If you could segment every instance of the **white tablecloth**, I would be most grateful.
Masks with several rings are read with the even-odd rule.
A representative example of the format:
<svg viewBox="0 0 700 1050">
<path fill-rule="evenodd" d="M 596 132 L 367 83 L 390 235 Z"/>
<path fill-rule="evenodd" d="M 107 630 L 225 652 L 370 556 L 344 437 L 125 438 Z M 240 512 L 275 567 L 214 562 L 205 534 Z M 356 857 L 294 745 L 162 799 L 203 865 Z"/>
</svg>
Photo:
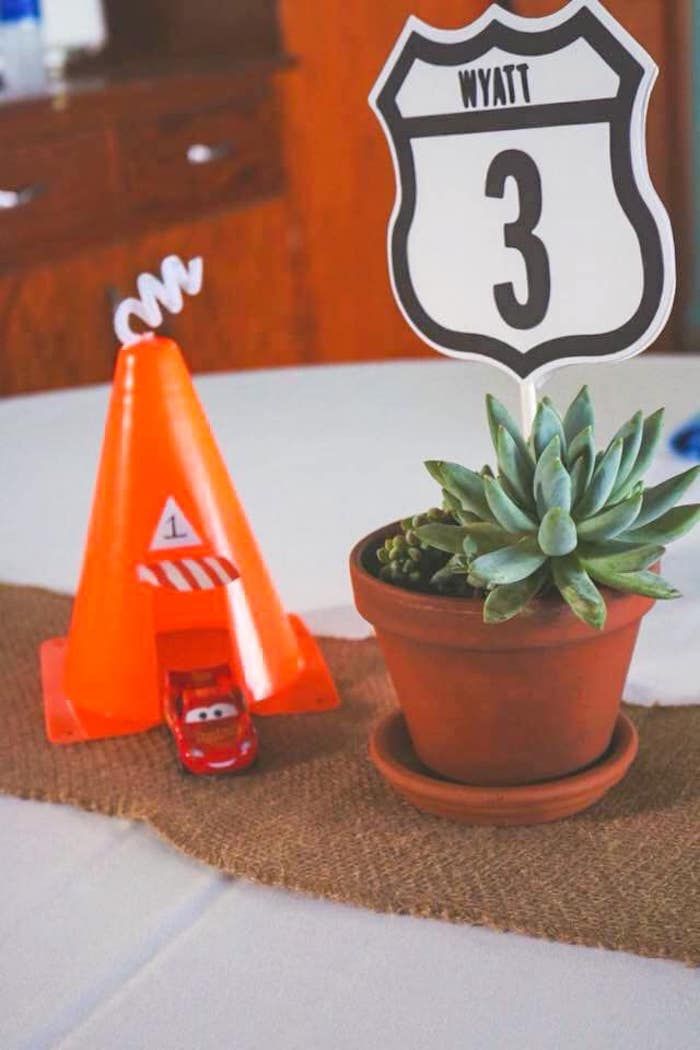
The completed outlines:
<svg viewBox="0 0 700 1050">
<path fill-rule="evenodd" d="M 695 1045 L 700 1024 L 700 993 L 696 973 L 679 964 L 601 950 L 566 946 L 472 927 L 372 913 L 227 879 L 177 854 L 143 827 L 55 806 L 0 798 L 0 1048 L 29 1047 L 273 1050 L 401 1050 L 491 1048 L 594 1050 L 683 1050 Z M 315 628 L 338 633 L 366 630 L 349 606 L 346 552 L 370 528 L 435 502 L 436 489 L 420 465 L 424 458 L 453 458 L 476 466 L 490 458 L 482 399 L 487 388 L 515 405 L 515 387 L 507 377 L 480 366 L 438 361 L 299 369 L 203 377 L 197 386 L 288 609 L 316 610 L 308 619 Z M 0 402 L 0 579 L 73 590 L 77 581 L 108 391 L 101 387 Z M 700 535 L 680 541 L 667 556 L 664 572 L 687 594 L 682 602 L 659 604 L 644 625 L 626 694 L 637 701 L 696 702 L 700 700 L 700 541 Z M 666 404 L 671 428 L 700 408 L 700 359 L 646 357 L 623 365 L 567 369 L 547 385 L 557 401 L 571 396 L 584 379 L 593 387 L 603 441 L 625 413 Z M 683 462 L 665 452 L 655 467 L 659 478 L 684 468 Z"/>
</svg>

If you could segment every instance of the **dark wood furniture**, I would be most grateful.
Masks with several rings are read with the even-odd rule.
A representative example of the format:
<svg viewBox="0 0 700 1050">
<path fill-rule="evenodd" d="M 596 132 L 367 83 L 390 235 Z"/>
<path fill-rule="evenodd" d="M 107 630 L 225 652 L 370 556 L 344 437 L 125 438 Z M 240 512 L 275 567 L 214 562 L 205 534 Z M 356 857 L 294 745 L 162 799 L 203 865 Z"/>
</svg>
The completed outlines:
<svg viewBox="0 0 700 1050">
<path fill-rule="evenodd" d="M 6 393 L 107 380 L 112 373 L 115 345 L 110 322 L 115 301 L 132 292 L 137 272 L 156 269 L 164 254 L 204 255 L 206 268 L 204 292 L 181 316 L 167 320 L 167 329 L 184 342 L 193 369 L 245 367 L 297 359 L 289 334 L 296 331 L 293 252 L 282 155 L 278 64 L 265 62 L 216 73 L 170 74 L 74 85 L 65 96 L 0 109 L 0 190 L 17 193 L 17 204 L 0 213 L 0 392 Z"/>
<path fill-rule="evenodd" d="M 295 284 L 299 271 L 283 155 L 281 84 L 290 63 L 281 51 L 272 2 L 241 0 L 225 5 L 199 1 L 115 0 L 108 9 L 113 37 L 107 54 L 69 75 L 65 88 L 44 99 L 0 104 L 0 395 L 105 380 L 111 377 L 116 346 L 111 326 L 115 301 L 135 292 L 135 277 L 143 270 L 155 272 L 166 253 L 205 258 L 204 292 L 178 317 L 168 317 L 164 329 L 182 342 L 193 370 L 250 367 L 296 361 L 305 353 L 298 338 L 301 296 Z"/>
</svg>

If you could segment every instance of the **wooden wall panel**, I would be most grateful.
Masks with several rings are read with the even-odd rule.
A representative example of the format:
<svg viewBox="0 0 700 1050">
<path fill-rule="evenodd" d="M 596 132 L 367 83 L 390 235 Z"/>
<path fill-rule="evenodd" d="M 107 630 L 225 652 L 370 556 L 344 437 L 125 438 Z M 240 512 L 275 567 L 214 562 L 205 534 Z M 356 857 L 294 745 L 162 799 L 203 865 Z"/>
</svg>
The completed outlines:
<svg viewBox="0 0 700 1050">
<path fill-rule="evenodd" d="M 420 355 L 431 353 L 401 318 L 390 289 L 386 258 L 386 227 L 394 199 L 394 178 L 386 140 L 366 98 L 407 16 L 412 13 L 440 27 L 457 27 L 474 18 L 488 6 L 487 0 L 353 0 L 343 3 L 313 4 L 281 0 L 280 7 L 285 48 L 299 63 L 284 78 L 285 129 L 288 173 L 304 243 L 312 319 L 308 336 L 317 360 L 346 360 Z"/>
<path fill-rule="evenodd" d="M 303 359 L 305 343 L 299 337 L 300 295 L 293 282 L 300 269 L 294 265 L 288 208 L 278 200 L 247 209 L 224 213 L 110 246 L 82 251 L 63 263 L 42 265 L 0 279 L 0 331 L 4 340 L 0 357 L 0 389 L 3 394 L 110 380 L 116 349 L 111 317 L 114 300 L 135 293 L 135 277 L 143 270 L 156 272 L 165 254 L 202 255 L 205 260 L 205 280 L 201 295 L 187 302 L 186 309 L 178 317 L 167 316 L 162 330 L 180 341 L 190 366 L 197 371 L 290 364 Z"/>
</svg>

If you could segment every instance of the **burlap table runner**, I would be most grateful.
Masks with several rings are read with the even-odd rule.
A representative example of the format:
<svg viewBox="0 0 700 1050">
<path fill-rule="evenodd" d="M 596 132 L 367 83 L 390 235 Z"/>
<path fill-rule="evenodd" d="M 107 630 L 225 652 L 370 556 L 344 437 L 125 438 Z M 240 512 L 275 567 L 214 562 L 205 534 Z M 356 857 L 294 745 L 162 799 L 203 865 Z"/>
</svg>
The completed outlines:
<svg viewBox="0 0 700 1050">
<path fill-rule="evenodd" d="M 233 875 L 373 909 L 478 924 L 578 944 L 606 947 L 700 963 L 700 898 L 698 872 L 700 829 L 700 708 L 626 708 L 640 730 L 640 754 L 627 779 L 592 810 L 558 824 L 512 829 L 470 828 L 418 813 L 391 792 L 367 759 L 369 727 L 394 699 L 375 641 L 321 640 L 344 700 L 340 710 L 318 715 L 260 719 L 261 759 L 253 774 L 225 779 L 196 778 L 179 771 L 167 732 L 159 729 L 137 736 L 59 748 L 48 745 L 44 737 L 36 651 L 41 639 L 66 631 L 71 599 L 38 589 L 2 586 L 0 592 L 0 791 L 18 796 L 67 803 L 90 810 L 143 820 L 183 852 Z"/>
</svg>

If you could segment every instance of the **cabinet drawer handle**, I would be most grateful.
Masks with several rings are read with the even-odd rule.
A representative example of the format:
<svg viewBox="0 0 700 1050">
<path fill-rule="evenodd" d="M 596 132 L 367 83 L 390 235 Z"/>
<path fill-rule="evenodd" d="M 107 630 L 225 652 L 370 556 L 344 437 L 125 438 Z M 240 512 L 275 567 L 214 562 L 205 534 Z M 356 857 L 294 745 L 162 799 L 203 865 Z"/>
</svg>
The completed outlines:
<svg viewBox="0 0 700 1050">
<path fill-rule="evenodd" d="M 234 148 L 232 142 L 223 142 L 215 145 L 209 145 L 202 143 L 196 143 L 189 146 L 186 152 L 187 159 L 190 164 L 197 165 L 202 165 L 209 164 L 229 157 L 234 153 Z"/>
<path fill-rule="evenodd" d="M 0 210 L 13 210 L 27 205 L 43 194 L 46 188 L 40 184 L 35 184 L 26 186 L 16 190 L 0 190 Z"/>
</svg>

